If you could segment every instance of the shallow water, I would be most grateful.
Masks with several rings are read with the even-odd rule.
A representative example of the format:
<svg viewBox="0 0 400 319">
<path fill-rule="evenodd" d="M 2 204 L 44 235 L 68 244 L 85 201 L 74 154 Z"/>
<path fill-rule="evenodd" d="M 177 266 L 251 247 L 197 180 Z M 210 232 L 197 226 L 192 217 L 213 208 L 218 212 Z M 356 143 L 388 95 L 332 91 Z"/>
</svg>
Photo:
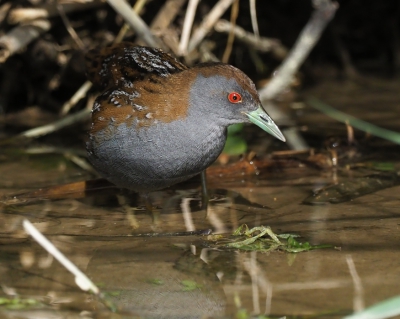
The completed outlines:
<svg viewBox="0 0 400 319">
<path fill-rule="evenodd" d="M 210 180 L 211 199 L 207 213 L 200 208 L 198 183 L 154 194 L 152 200 L 156 207 L 151 215 L 142 209 L 129 211 L 121 205 L 124 193 L 109 188 L 79 199 L 43 200 L 22 205 L 0 207 L 0 267 L 2 296 L 38 299 L 40 304 L 16 310 L 1 308 L 2 318 L 128 318 L 138 315 L 148 318 L 176 318 L 233 317 L 241 307 L 249 313 L 264 313 L 274 316 L 296 316 L 339 317 L 399 294 L 400 220 L 400 186 L 389 187 L 336 204 L 312 205 L 302 204 L 316 188 L 337 183 L 355 183 L 358 179 L 378 172 L 367 167 L 344 169 L 338 169 L 318 169 L 303 165 L 296 165 L 234 181 L 225 177 Z M 42 165 L 48 156 L 11 156 L 6 152 L 0 156 L 0 197 L 29 192 L 41 187 L 89 179 L 89 174 L 68 164 L 62 156 L 52 156 L 50 165 Z M 250 227 L 262 225 L 270 226 L 275 233 L 289 233 L 301 235 L 300 241 L 307 241 L 314 245 L 329 244 L 334 247 L 293 254 L 276 251 L 268 253 L 243 252 L 213 248 L 205 235 L 189 235 L 187 231 L 230 233 L 244 223 Z M 359 87 L 329 84 L 330 94 L 323 88 L 308 92 L 341 109 L 392 129 L 400 127 L 397 112 L 398 99 L 394 99 L 395 86 L 389 83 L 372 92 Z M 74 282 L 74 278 L 23 231 L 21 223 L 24 218 L 28 219 L 100 287 L 119 308 L 118 314 L 112 314 L 92 295 L 80 291 Z M 308 136 L 322 134 L 321 138 L 338 133 L 345 137 L 345 127 L 308 108 L 297 110 L 299 124 L 306 125 Z M 399 148 L 381 140 L 372 140 L 367 151 L 368 157 L 357 158 L 358 162 L 372 161 L 393 162 L 393 177 L 399 169 Z M 355 93 L 362 97 L 354 104 Z M 375 94 L 375 100 L 368 99 L 368 94 Z M 385 102 L 377 110 L 374 105 Z"/>
</svg>

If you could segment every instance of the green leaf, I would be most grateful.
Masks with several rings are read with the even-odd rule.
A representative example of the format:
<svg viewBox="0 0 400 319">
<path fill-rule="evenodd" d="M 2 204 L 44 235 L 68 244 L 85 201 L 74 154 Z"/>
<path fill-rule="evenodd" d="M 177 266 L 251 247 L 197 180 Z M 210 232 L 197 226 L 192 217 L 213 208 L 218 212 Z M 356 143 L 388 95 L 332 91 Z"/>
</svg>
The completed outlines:
<svg viewBox="0 0 400 319">
<path fill-rule="evenodd" d="M 228 136 L 223 152 L 229 155 L 239 155 L 245 153 L 247 149 L 247 145 L 246 141 L 243 137 L 235 135 L 231 135 L 233 136 Z"/>
<path fill-rule="evenodd" d="M 202 288 L 202 285 L 199 284 L 194 281 L 190 280 L 182 280 L 181 283 L 184 286 L 183 291 L 191 291 Z"/>
</svg>

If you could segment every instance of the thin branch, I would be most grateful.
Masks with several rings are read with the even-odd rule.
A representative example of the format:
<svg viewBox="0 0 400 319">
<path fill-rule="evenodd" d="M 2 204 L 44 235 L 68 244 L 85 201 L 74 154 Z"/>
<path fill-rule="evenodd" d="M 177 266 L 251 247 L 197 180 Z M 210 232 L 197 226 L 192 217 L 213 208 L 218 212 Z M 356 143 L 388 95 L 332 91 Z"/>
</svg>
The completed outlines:
<svg viewBox="0 0 400 319">
<path fill-rule="evenodd" d="M 273 285 L 266 276 L 266 275 L 259 266 L 256 260 L 252 258 L 253 259 L 246 259 L 242 261 L 242 266 L 248 273 L 254 281 L 261 289 L 266 295 L 266 307 L 265 314 L 268 315 L 270 314 L 272 301 Z"/>
<path fill-rule="evenodd" d="M 8 23 L 12 24 L 16 24 L 32 20 L 50 18 L 58 16 L 59 12 L 57 8 L 57 1 L 44 1 L 42 4 L 34 8 L 15 8 L 11 10 L 8 19 Z M 103 6 L 104 4 L 102 0 L 94 0 L 85 2 L 79 1 L 73 1 L 68 3 L 64 3 L 60 4 L 62 7 L 64 12 L 68 14 L 73 12 L 87 10 L 96 7 Z"/>
<path fill-rule="evenodd" d="M 226 47 L 222 58 L 222 62 L 224 63 L 228 63 L 230 55 L 231 55 L 233 44 L 235 37 L 233 30 L 231 30 L 228 35 L 228 38 Z M 233 4 L 231 10 L 231 17 L 230 21 L 231 25 L 236 26 L 236 22 L 239 12 L 239 0 L 236 0 Z"/>
<path fill-rule="evenodd" d="M 103 303 L 109 310 L 114 311 L 117 309 L 115 305 L 107 299 L 95 284 L 74 264 L 63 254 L 41 233 L 38 230 L 31 222 L 26 219 L 23 222 L 23 227 L 26 232 L 40 245 L 52 256 L 56 259 L 71 273 L 75 276 L 75 282 L 78 286 L 78 287 L 84 291 L 90 291 L 96 295 Z"/>
<path fill-rule="evenodd" d="M 165 32 L 170 26 L 180 12 L 181 9 L 187 0 L 167 0 L 158 12 L 152 21 L 150 27 L 153 32 L 161 31 Z"/>
<path fill-rule="evenodd" d="M 220 19 L 215 25 L 214 29 L 218 32 L 228 33 L 233 32 L 237 40 L 242 42 L 256 50 L 263 52 L 270 52 L 277 58 L 281 60 L 285 58 L 287 54 L 287 49 L 283 46 L 279 40 L 262 37 L 258 37 L 251 33 L 246 31 L 238 25 L 234 26 L 228 20 Z"/>
<path fill-rule="evenodd" d="M 353 307 L 354 312 L 358 312 L 363 310 L 365 308 L 363 299 L 364 291 L 362 283 L 357 271 L 353 260 L 350 254 L 346 256 L 346 261 L 348 265 L 349 271 L 353 281 L 355 296 L 354 294 Z"/>
<path fill-rule="evenodd" d="M 143 40 L 146 44 L 152 47 L 164 47 L 158 39 L 154 37 L 146 23 L 144 22 L 136 12 L 131 10 L 131 8 L 126 1 L 122 0 L 106 0 L 109 4 L 116 12 L 122 16 L 122 17 L 137 34 L 139 38 Z"/>
<path fill-rule="evenodd" d="M 130 27 L 129 24 L 125 23 L 124 23 L 123 27 L 122 27 L 114 41 L 114 43 L 118 43 L 122 42 L 122 41 Z M 138 14 L 140 14 L 141 11 L 145 5 L 147 1 L 148 0 L 138 0 L 133 7 L 132 10 Z"/>
<path fill-rule="evenodd" d="M 204 38 L 207 34 L 213 27 L 218 20 L 232 4 L 235 0 L 220 0 L 212 9 L 209 13 L 203 20 L 201 24 L 194 34 L 189 42 L 188 49 L 189 53 L 193 50 L 202 42 Z"/>
<path fill-rule="evenodd" d="M 195 199 L 193 198 L 183 198 L 181 202 L 182 215 L 183 217 L 186 230 L 187 231 L 191 232 L 196 230 L 193 222 L 193 218 L 190 207 L 190 202 Z"/>
<path fill-rule="evenodd" d="M 187 55 L 187 49 L 190 35 L 192 28 L 193 23 L 197 7 L 200 0 L 189 0 L 188 6 L 187 8 L 184 22 L 180 41 L 179 46 L 179 56 L 183 56 Z"/>
<path fill-rule="evenodd" d="M 165 2 L 152 21 L 150 25 L 150 29 L 156 36 L 160 38 L 163 42 L 175 55 L 179 55 L 178 52 L 179 50 L 178 29 L 171 25 L 176 18 L 181 12 L 181 8 L 188 0 L 167 0 Z"/>
<path fill-rule="evenodd" d="M 84 50 L 85 47 L 82 41 L 77 34 L 71 24 L 66 14 L 62 5 L 58 2 L 57 5 L 57 9 L 62 20 L 67 30 L 71 37 L 75 42 L 80 50 Z"/>
<path fill-rule="evenodd" d="M 12 3 L 10 2 L 6 2 L 0 6 L 0 23 L 3 23 L 3 21 L 7 16 L 10 10 Z"/>
<path fill-rule="evenodd" d="M 92 87 L 92 83 L 90 81 L 86 81 L 75 93 L 63 106 L 60 113 L 61 115 L 65 115 L 69 112 L 72 107 L 76 105 L 79 100 L 85 97 L 87 93 L 90 89 Z"/>
<path fill-rule="evenodd" d="M 278 69 L 271 81 L 264 88 L 259 91 L 261 98 L 270 100 L 274 98 L 289 86 L 295 74 L 319 39 L 328 22 L 332 19 L 335 13 L 338 8 L 338 4 L 329 0 L 314 0 L 314 4 L 317 8 L 313 13 L 311 18 L 301 33 L 293 48 L 284 62 Z"/>
<path fill-rule="evenodd" d="M 46 32 L 50 29 L 51 25 L 48 20 L 36 20 L 31 22 L 28 24 L 20 25 L 14 28 L 6 34 L 0 37 L 0 63 L 4 63 L 9 57 L 27 46 L 31 42 L 42 34 Z"/>
<path fill-rule="evenodd" d="M 72 107 L 74 107 L 79 100 L 86 96 L 87 92 L 89 91 L 92 86 L 92 84 L 90 81 L 86 81 L 76 92 L 68 101 L 64 104 L 60 113 L 61 115 L 65 115 L 70 111 Z M 129 27 L 127 24 L 124 24 L 114 42 L 118 43 L 122 41 L 125 35 L 125 34 Z M 136 2 L 134 8 L 133 6 L 133 11 L 138 14 L 141 11 L 147 0 L 140 0 Z"/>
<path fill-rule="evenodd" d="M 56 131 L 73 124 L 79 121 L 88 119 L 91 112 L 91 110 L 87 108 L 71 115 L 65 117 L 56 122 L 28 130 L 19 134 L 16 138 L 36 138 Z"/>
<path fill-rule="evenodd" d="M 25 231 L 34 238 L 35 241 L 39 244 L 50 254 L 56 259 L 70 272 L 75 276 L 76 283 L 81 289 L 85 291 L 90 291 L 97 295 L 100 291 L 96 285 L 82 272 L 68 259 L 42 234 L 34 227 L 32 223 L 25 219 L 23 222 L 23 226 Z"/>
<path fill-rule="evenodd" d="M 260 36 L 259 31 L 257 18 L 256 9 L 256 0 L 249 0 L 250 2 L 250 10 L 251 20 L 253 31 L 256 37 L 258 37 Z"/>
</svg>

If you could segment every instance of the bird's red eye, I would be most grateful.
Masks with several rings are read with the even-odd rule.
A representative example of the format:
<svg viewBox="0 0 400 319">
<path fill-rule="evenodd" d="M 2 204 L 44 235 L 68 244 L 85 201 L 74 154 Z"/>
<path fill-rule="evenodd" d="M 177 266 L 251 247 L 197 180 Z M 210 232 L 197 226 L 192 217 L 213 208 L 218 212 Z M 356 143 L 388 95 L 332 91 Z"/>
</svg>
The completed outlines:
<svg viewBox="0 0 400 319">
<path fill-rule="evenodd" d="M 231 92 L 230 94 L 229 92 L 228 98 L 229 102 L 234 103 L 238 103 L 242 102 L 242 98 L 241 94 L 240 94 L 236 92 Z"/>
</svg>

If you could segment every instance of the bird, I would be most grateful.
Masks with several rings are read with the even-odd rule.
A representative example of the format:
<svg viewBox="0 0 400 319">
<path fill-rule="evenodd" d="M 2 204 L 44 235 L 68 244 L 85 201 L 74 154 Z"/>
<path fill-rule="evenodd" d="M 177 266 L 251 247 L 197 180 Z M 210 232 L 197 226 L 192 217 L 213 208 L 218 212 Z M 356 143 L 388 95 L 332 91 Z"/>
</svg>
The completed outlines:
<svg viewBox="0 0 400 319">
<path fill-rule="evenodd" d="M 253 123 L 280 140 L 285 141 L 285 138 L 275 123 L 262 107 L 255 84 L 240 70 L 232 65 L 220 63 L 205 63 L 188 67 L 169 54 L 159 49 L 124 42 L 99 49 L 91 50 L 86 54 L 87 77 L 101 90 L 93 105 L 88 139 L 86 146 L 89 161 L 102 176 L 120 188 L 126 188 L 139 193 L 148 193 L 166 188 L 199 174 L 214 162 L 222 151 L 227 137 L 227 126 L 237 123 Z"/>
</svg>

